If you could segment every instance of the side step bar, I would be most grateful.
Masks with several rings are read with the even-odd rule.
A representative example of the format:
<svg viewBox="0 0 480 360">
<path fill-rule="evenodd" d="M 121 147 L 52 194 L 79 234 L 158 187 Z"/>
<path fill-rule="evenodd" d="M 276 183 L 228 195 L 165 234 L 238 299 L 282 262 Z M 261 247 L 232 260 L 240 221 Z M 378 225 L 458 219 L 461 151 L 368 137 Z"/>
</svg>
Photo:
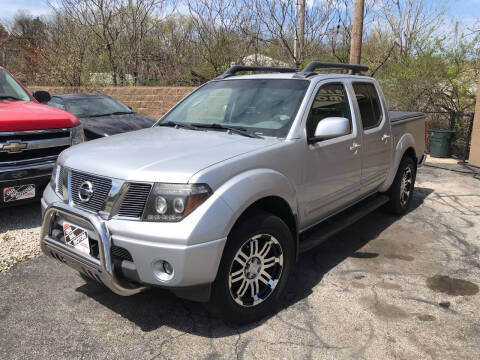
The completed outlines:
<svg viewBox="0 0 480 360">
<path fill-rule="evenodd" d="M 329 238 L 362 218 L 383 205 L 389 201 L 388 195 L 378 195 L 374 197 L 367 199 L 340 213 L 301 234 L 301 238 L 299 246 L 299 252 L 302 253 L 315 247 Z"/>
</svg>

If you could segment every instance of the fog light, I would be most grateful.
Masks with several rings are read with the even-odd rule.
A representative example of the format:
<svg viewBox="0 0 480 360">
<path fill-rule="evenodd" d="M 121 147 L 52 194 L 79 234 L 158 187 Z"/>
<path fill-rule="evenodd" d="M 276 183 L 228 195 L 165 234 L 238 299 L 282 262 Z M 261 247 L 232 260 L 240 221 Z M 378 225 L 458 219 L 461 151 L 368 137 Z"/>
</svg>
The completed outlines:
<svg viewBox="0 0 480 360">
<path fill-rule="evenodd" d="M 169 262 L 165 261 L 163 263 L 163 268 L 166 274 L 171 275 L 173 272 L 173 268 L 171 264 Z"/>
<path fill-rule="evenodd" d="M 172 264 L 164 260 L 159 260 L 152 264 L 153 272 L 154 276 L 159 280 L 163 282 L 168 281 L 172 279 L 174 275 L 174 270 Z"/>
</svg>

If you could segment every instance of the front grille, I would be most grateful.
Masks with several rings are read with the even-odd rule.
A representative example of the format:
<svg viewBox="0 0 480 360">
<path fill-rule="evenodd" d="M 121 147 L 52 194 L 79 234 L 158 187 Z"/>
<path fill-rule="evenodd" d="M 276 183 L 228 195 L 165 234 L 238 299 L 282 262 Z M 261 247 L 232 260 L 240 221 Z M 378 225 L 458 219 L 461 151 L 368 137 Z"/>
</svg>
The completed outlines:
<svg viewBox="0 0 480 360">
<path fill-rule="evenodd" d="M 97 212 L 103 210 L 105 201 L 111 188 L 112 184 L 111 179 L 96 176 L 75 171 L 71 171 L 71 185 L 70 187 L 71 197 L 74 204 L 85 209 Z M 93 194 L 89 201 L 83 203 L 78 196 L 80 185 L 86 181 L 92 182 L 93 188 Z"/>
<path fill-rule="evenodd" d="M 23 131 L 15 132 L 0 132 L 0 144 L 4 145 L 10 142 L 20 142 L 27 145 L 27 150 L 15 153 L 11 153 L 1 150 L 2 145 L 0 145 L 0 166 L 4 166 L 21 165 L 40 162 L 47 160 L 55 160 L 61 152 L 70 146 L 70 129 L 54 129 L 50 130 Z"/>
<path fill-rule="evenodd" d="M 131 255 L 128 250 L 124 249 L 124 248 L 113 245 L 111 248 L 111 256 L 114 256 L 123 260 L 130 261 L 132 262 L 133 260 Z"/>
<path fill-rule="evenodd" d="M 119 210 L 118 215 L 126 217 L 139 218 L 141 217 L 148 197 L 151 189 L 151 184 L 137 183 L 130 183 L 127 193 L 124 198 Z"/>
<path fill-rule="evenodd" d="M 70 146 L 61 146 L 59 147 L 55 147 L 39 149 L 30 150 L 26 150 L 18 153 L 14 153 L 0 152 L 0 165 L 3 163 L 19 161 L 30 160 L 34 162 L 37 160 L 42 160 L 49 157 L 58 156 L 61 152 Z"/>
<path fill-rule="evenodd" d="M 0 142 L 6 142 L 10 140 L 17 141 L 47 140 L 53 139 L 66 138 L 70 137 L 70 129 L 57 129 L 55 130 L 49 130 L 29 131 L 25 131 L 10 133 L 0 133 Z"/>
</svg>

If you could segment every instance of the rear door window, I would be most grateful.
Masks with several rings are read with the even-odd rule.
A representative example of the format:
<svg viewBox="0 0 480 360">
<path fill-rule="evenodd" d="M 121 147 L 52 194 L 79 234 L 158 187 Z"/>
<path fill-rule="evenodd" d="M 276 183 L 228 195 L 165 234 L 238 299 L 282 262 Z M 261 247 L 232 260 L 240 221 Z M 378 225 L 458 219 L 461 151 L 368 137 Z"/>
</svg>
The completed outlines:
<svg viewBox="0 0 480 360">
<path fill-rule="evenodd" d="M 361 117 L 362 123 L 364 130 L 370 129 L 376 127 L 380 124 L 382 117 L 381 109 L 378 94 L 376 90 L 374 85 L 370 83 L 354 83 L 353 86 L 359 108 Z"/>
</svg>

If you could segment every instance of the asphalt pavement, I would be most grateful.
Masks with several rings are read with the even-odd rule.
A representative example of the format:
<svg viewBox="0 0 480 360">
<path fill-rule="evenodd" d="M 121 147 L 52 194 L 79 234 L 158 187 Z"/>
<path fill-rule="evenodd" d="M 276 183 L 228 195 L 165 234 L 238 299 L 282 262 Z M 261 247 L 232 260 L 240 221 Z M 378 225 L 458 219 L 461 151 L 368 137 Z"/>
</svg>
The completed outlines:
<svg viewBox="0 0 480 360">
<path fill-rule="evenodd" d="M 406 216 L 398 218 L 376 211 L 301 257 L 287 295 L 276 314 L 259 322 L 239 327 L 211 317 L 201 304 L 178 299 L 167 291 L 155 290 L 125 298 L 116 295 L 96 283 L 87 283 L 73 271 L 60 263 L 41 255 L 20 263 L 0 273 L 0 359 L 218 359 L 305 359 L 478 359 L 480 351 L 480 257 L 480 182 L 470 175 L 426 167 L 419 171 L 412 209 Z M 35 236 L 36 222 L 29 224 L 33 229 L 28 237 Z M 18 225 L 13 229 L 1 228 L 15 235 Z M 22 216 L 22 209 L 18 209 L 18 217 Z"/>
</svg>

